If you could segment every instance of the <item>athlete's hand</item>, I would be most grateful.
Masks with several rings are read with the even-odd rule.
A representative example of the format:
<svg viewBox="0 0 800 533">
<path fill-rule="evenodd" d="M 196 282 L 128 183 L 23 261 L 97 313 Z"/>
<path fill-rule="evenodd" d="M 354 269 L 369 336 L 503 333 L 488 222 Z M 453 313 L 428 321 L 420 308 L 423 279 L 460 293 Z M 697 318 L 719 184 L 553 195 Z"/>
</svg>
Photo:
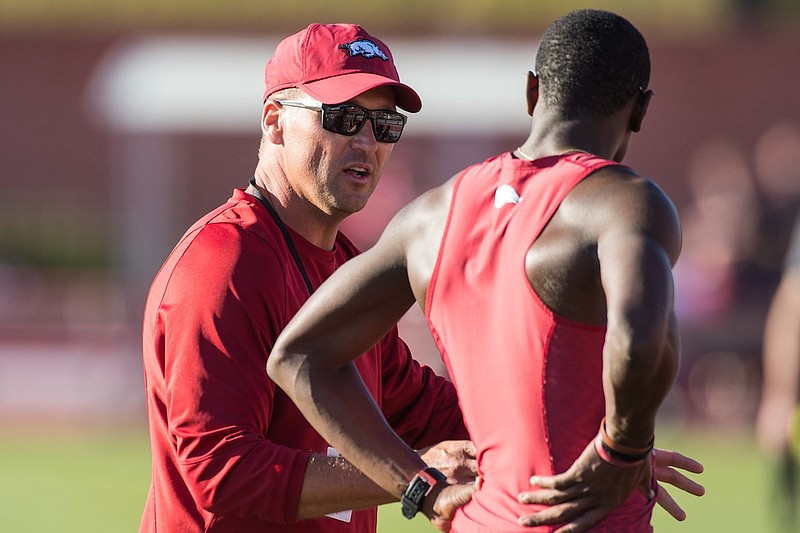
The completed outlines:
<svg viewBox="0 0 800 533">
<path fill-rule="evenodd" d="M 425 449 L 417 451 L 428 466 L 436 468 L 448 477 L 448 483 L 455 484 L 466 484 L 474 482 L 477 476 L 476 448 L 471 441 L 461 440 L 457 441 L 444 441 Z"/>
<path fill-rule="evenodd" d="M 520 517 L 519 524 L 523 526 L 535 526 L 551 524 L 561 524 L 555 533 L 580 533 L 588 530 L 609 514 L 614 509 L 626 500 L 633 490 L 639 488 L 648 499 L 656 498 L 656 492 L 652 487 L 653 461 L 646 460 L 635 466 L 626 468 L 614 466 L 602 460 L 595 450 L 594 441 L 591 441 L 580 456 L 566 472 L 552 476 L 533 476 L 530 481 L 532 485 L 538 486 L 540 490 L 520 493 L 518 498 L 521 503 L 532 504 L 542 504 L 550 506 L 531 515 Z"/>
<path fill-rule="evenodd" d="M 685 520 L 686 514 L 664 487 L 661 483 L 667 483 L 683 491 L 696 496 L 701 496 L 705 494 L 705 488 L 675 469 L 679 469 L 697 474 L 704 472 L 704 466 L 697 461 L 674 451 L 655 449 L 655 456 L 656 469 L 655 470 L 656 478 L 659 483 L 658 488 L 657 503 L 674 518 L 679 521 Z"/>
</svg>

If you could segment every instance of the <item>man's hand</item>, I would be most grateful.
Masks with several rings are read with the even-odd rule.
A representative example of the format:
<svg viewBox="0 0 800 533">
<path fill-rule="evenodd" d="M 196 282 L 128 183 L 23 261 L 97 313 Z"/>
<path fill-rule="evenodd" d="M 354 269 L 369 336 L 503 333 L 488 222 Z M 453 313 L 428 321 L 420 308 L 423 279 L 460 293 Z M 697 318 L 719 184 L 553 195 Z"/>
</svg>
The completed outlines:
<svg viewBox="0 0 800 533">
<path fill-rule="evenodd" d="M 455 484 L 469 484 L 474 482 L 477 476 L 476 448 L 471 441 L 462 440 L 460 441 L 444 441 L 428 448 L 418 451 L 418 453 L 428 466 L 436 468 L 448 477 L 448 483 Z"/>
<path fill-rule="evenodd" d="M 533 476 L 530 484 L 538 486 L 541 490 L 521 493 L 518 500 L 523 503 L 551 505 L 549 507 L 532 515 L 521 517 L 519 523 L 526 526 L 533 526 L 549 524 L 563 524 L 557 533 L 577 533 L 586 531 L 601 520 L 626 499 L 632 490 L 639 488 L 647 497 L 653 497 L 651 486 L 651 463 L 647 461 L 634 468 L 620 468 L 607 464 L 599 458 L 591 442 L 567 472 L 553 476 Z M 704 495 L 705 488 L 674 469 L 677 468 L 699 474 L 704 470 L 702 464 L 677 452 L 655 450 L 655 473 L 658 480 L 672 485 L 684 491 L 697 496 Z M 655 501 L 677 520 L 685 519 L 685 513 L 664 488 L 659 485 Z"/>
</svg>

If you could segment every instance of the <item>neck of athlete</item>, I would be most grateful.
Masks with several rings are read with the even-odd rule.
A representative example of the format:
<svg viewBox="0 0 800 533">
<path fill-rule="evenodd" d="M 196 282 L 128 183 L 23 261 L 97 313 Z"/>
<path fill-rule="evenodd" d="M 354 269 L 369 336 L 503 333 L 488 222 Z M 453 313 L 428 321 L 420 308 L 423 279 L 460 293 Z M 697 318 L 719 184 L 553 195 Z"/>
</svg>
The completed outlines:
<svg viewBox="0 0 800 533">
<path fill-rule="evenodd" d="M 629 117 L 627 109 L 609 116 L 598 117 L 594 116 L 583 116 L 573 119 L 565 119 L 559 113 L 551 111 L 542 106 L 537 106 L 534 110 L 530 135 L 520 148 L 523 156 L 534 159 L 566 153 L 572 151 L 583 151 L 609 160 L 622 161 L 631 132 L 628 127 Z"/>
</svg>

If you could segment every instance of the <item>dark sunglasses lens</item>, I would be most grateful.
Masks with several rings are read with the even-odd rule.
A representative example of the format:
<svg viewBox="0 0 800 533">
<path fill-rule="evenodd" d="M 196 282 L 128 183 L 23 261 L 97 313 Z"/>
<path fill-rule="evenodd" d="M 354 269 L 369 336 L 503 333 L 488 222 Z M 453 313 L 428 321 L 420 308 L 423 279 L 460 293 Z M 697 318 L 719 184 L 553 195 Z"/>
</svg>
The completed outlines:
<svg viewBox="0 0 800 533">
<path fill-rule="evenodd" d="M 364 124 L 368 117 L 367 111 L 359 106 L 343 104 L 338 106 L 323 106 L 323 128 L 327 130 L 341 135 L 352 136 L 358 133 Z M 396 143 L 400 138 L 407 118 L 400 113 L 384 111 L 373 111 L 368 114 L 372 119 L 375 138 L 380 142 L 389 143 Z"/>
<path fill-rule="evenodd" d="M 388 143 L 395 143 L 399 140 L 403 130 L 405 122 L 405 116 L 398 113 L 384 112 L 377 111 L 373 115 L 373 124 L 376 141 Z"/>
<path fill-rule="evenodd" d="M 324 110 L 323 117 L 323 128 L 329 131 L 344 135 L 352 136 L 358 132 L 366 119 L 366 113 L 362 109 L 352 106 L 338 106 L 336 107 L 330 107 Z"/>
</svg>

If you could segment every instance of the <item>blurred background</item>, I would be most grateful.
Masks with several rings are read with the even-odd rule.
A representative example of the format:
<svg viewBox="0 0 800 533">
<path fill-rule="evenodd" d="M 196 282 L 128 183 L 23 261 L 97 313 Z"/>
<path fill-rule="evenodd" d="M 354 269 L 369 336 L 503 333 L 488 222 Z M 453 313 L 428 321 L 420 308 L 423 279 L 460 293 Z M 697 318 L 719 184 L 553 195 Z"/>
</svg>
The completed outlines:
<svg viewBox="0 0 800 533">
<path fill-rule="evenodd" d="M 751 491 L 736 490 L 743 503 L 758 509 L 724 527 L 725 509 L 737 510 L 734 496 L 685 499 L 691 520 L 680 526 L 663 519 L 664 531 L 766 531 L 777 464 L 754 447 L 753 425 L 761 388 L 762 337 L 767 310 L 779 279 L 800 199 L 800 8 L 798 0 L 624 0 L 595 2 L 502 0 L 327 2 L 320 0 L 229 0 L 225 2 L 177 0 L 0 0 L 0 520 L 14 531 L 64 531 L 64 513 L 78 517 L 76 531 L 135 531 L 150 477 L 140 353 L 140 320 L 148 283 L 175 242 L 195 219 L 226 200 L 234 187 L 244 187 L 256 164 L 264 64 L 279 40 L 313 22 L 357 22 L 387 43 L 393 51 L 402 79 L 420 92 L 425 108 L 412 118 L 368 207 L 346 223 L 345 230 L 362 248 L 370 247 L 393 212 L 418 193 L 440 183 L 465 166 L 521 144 L 528 129 L 523 92 L 527 70 L 532 68 L 537 40 L 547 23 L 570 10 L 591 5 L 625 15 L 643 32 L 650 45 L 655 96 L 642 132 L 634 137 L 626 162 L 657 181 L 676 203 L 684 228 L 684 251 L 675 271 L 676 296 L 683 346 L 682 368 L 662 413 L 665 440 L 711 466 L 728 454 L 736 458 L 702 477 L 709 488 L 748 479 Z M 403 321 L 402 333 L 420 359 L 443 371 L 421 315 L 414 309 Z M 49 494 L 58 494 L 60 520 L 48 523 Z"/>
</svg>

